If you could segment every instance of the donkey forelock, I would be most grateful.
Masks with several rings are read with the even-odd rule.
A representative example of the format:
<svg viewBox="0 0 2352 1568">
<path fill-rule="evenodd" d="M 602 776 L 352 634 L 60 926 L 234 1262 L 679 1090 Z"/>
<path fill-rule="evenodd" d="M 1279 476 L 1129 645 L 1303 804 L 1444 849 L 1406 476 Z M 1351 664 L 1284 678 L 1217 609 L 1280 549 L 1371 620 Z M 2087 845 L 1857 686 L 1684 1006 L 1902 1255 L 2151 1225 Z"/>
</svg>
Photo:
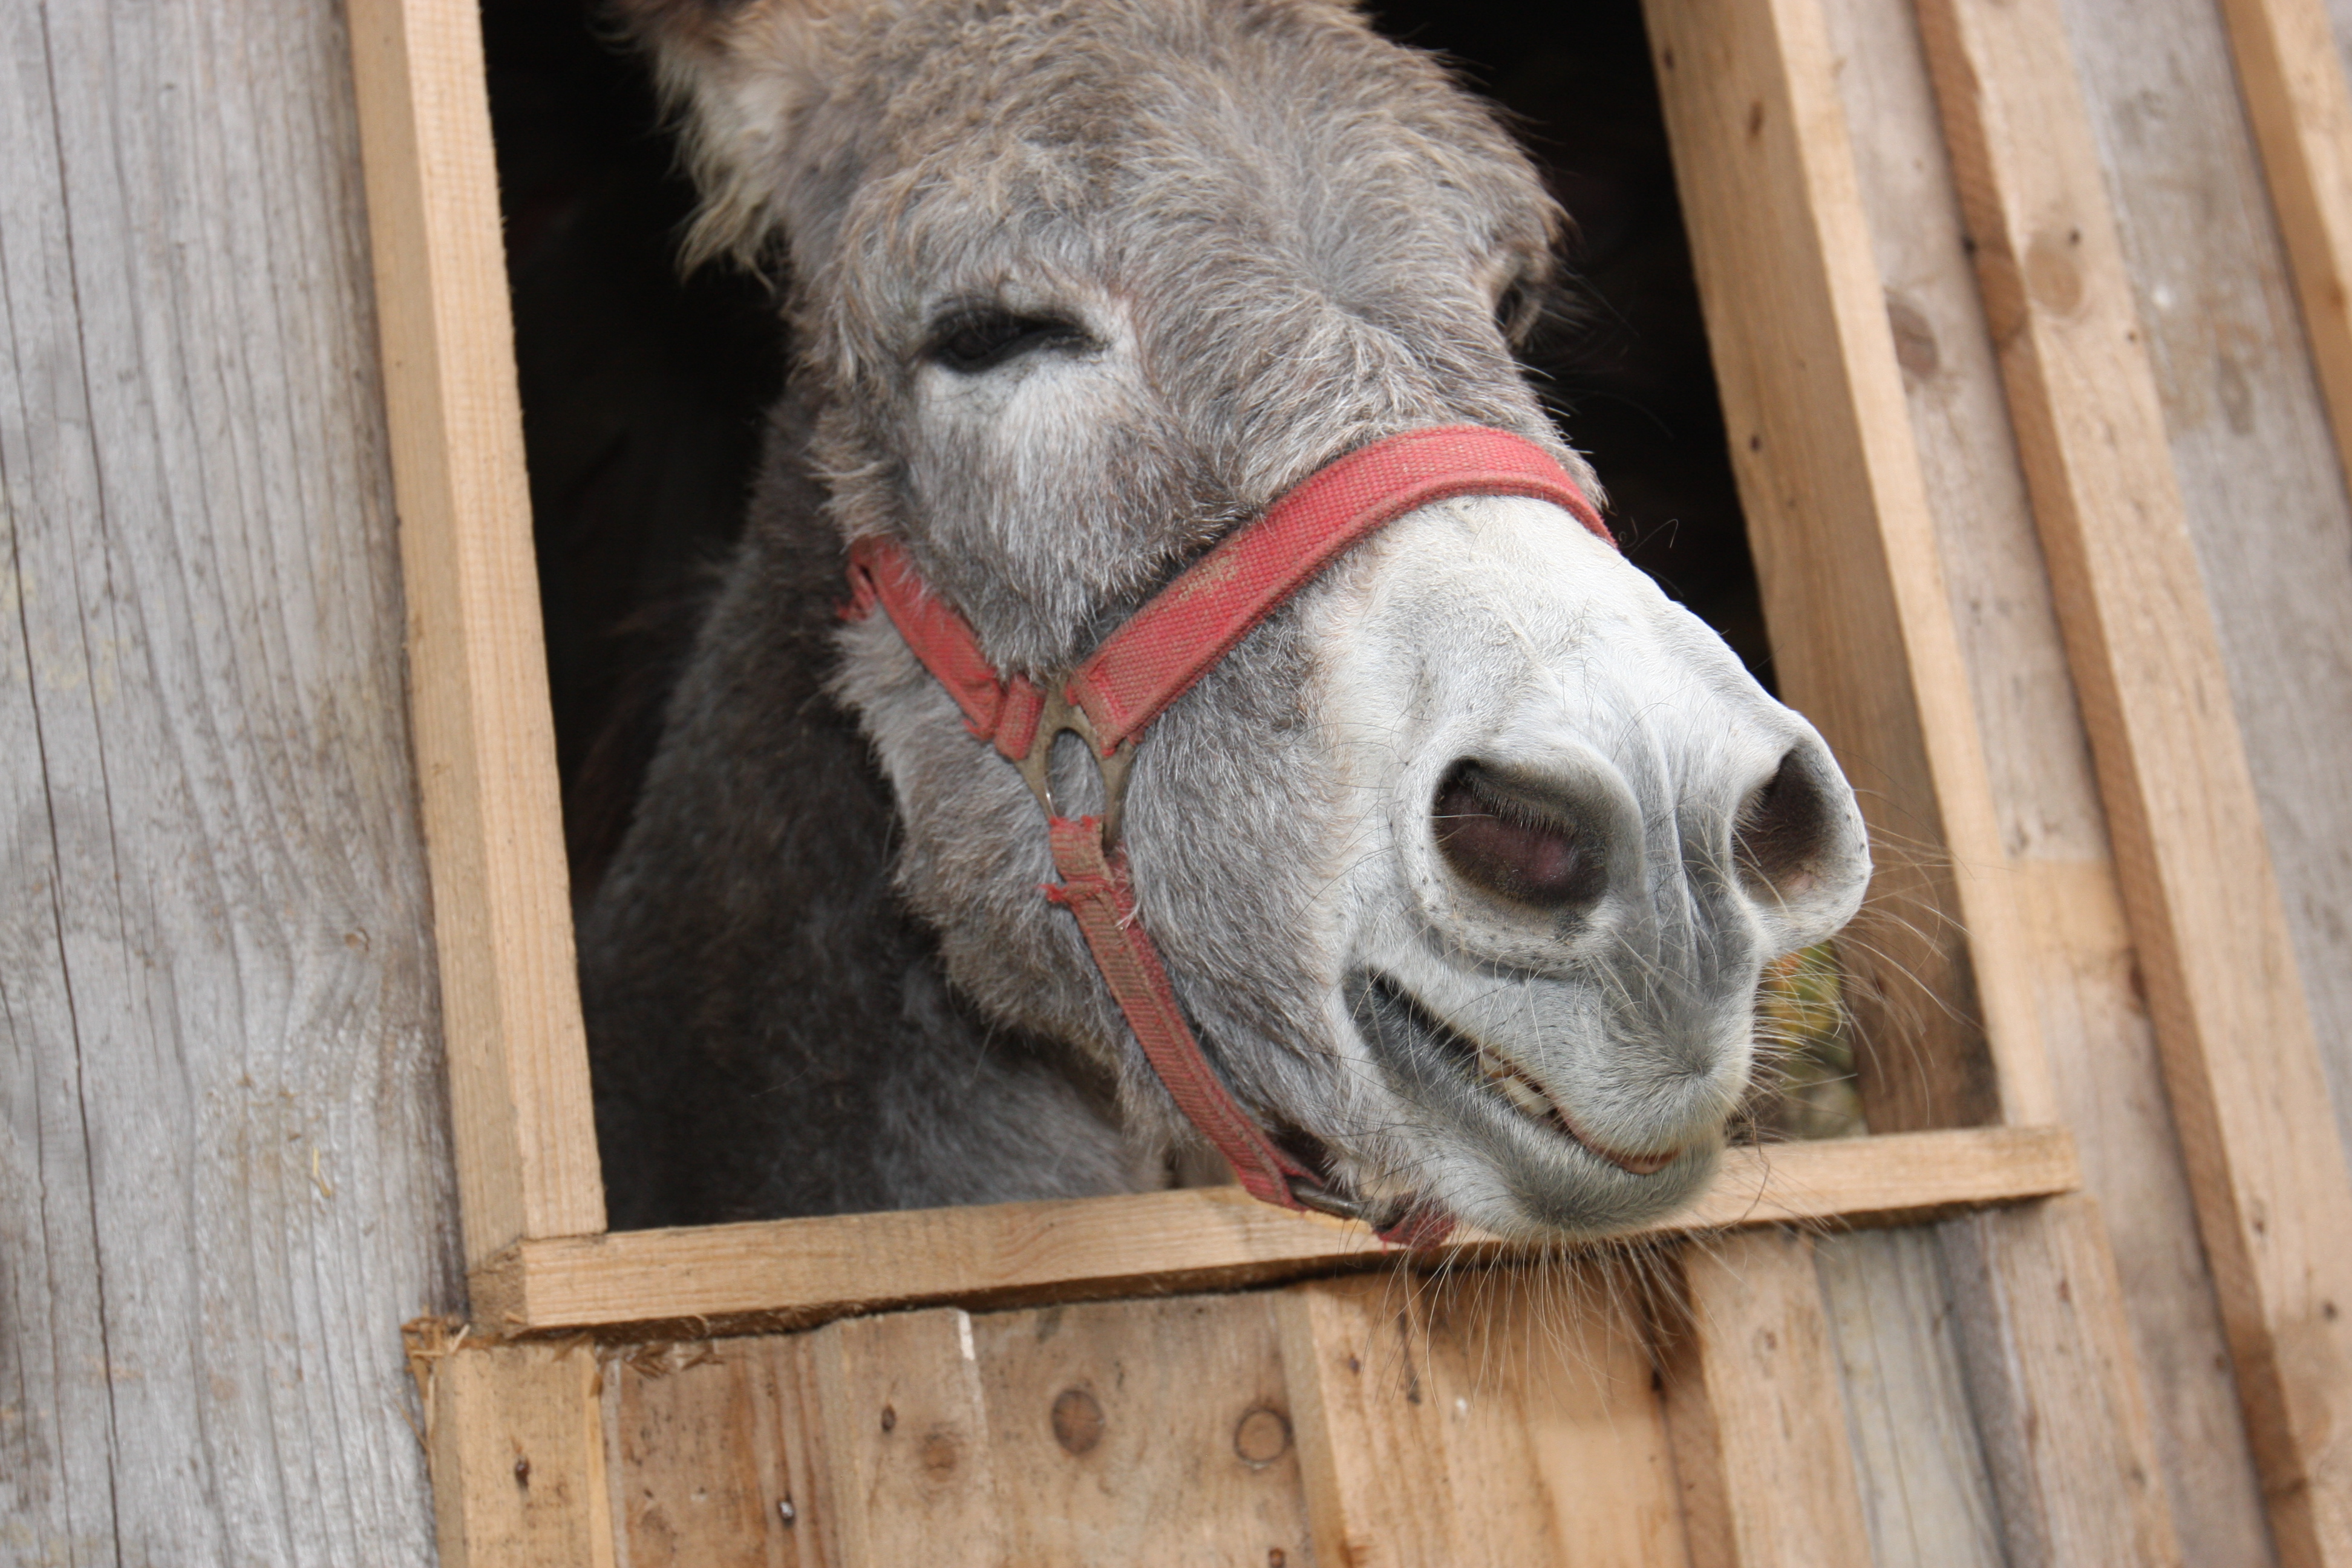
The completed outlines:
<svg viewBox="0 0 2352 1568">
<path fill-rule="evenodd" d="M 816 544 L 802 518 L 760 514 L 681 695 L 643 810 L 583 942 L 584 962 L 644 972 L 629 943 L 693 918 L 696 868 L 730 888 L 748 876 L 694 771 L 756 768 L 719 709 L 789 682 L 765 607 L 753 585 L 845 538 L 890 534 L 971 625 L 998 670 L 1045 678 L 1066 668 L 1202 547 L 1340 453 L 1420 426 L 1483 424 L 1540 442 L 1591 487 L 1513 362 L 1509 333 L 1548 277 L 1559 214 L 1525 154 L 1439 65 L 1319 0 L 865 0 L 709 7 L 640 0 L 633 14 L 676 98 L 707 204 L 690 251 L 783 258 L 803 404 L 835 537 Z M 1857 816 L 1817 736 L 1754 685 L 1724 647 L 1555 506 L 1476 500 L 1422 508 L 1347 557 L 1169 710 L 1136 758 L 1127 830 L 1143 913 L 1225 1079 L 1270 1126 L 1304 1135 L 1360 1191 L 1422 1194 L 1501 1228 L 1599 1230 L 1655 1214 L 1701 1181 L 1748 1067 L 1749 997 L 1765 958 L 1825 934 L 1850 914 L 1866 868 Z M 1118 1131 L 1066 1121 L 1053 1136 L 1151 1142 L 1181 1136 L 1066 919 L 1035 896 L 1053 872 L 1034 801 L 881 618 L 842 631 L 830 690 L 858 715 L 896 800 L 898 888 L 936 935 L 945 973 L 995 1026 L 1063 1042 L 1118 1081 Z M 801 906 L 782 870 L 746 895 L 787 926 Z M 1011 1173 L 957 1188 L 1005 1197 L 1036 1190 Z"/>
</svg>

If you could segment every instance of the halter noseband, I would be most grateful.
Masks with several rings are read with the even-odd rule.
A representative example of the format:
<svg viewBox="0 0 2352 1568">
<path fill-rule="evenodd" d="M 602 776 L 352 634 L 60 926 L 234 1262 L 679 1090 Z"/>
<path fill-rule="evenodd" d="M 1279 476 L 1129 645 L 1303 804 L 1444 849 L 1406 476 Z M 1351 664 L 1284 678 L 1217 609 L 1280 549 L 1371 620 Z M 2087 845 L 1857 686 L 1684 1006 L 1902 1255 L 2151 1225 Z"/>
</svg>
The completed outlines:
<svg viewBox="0 0 2352 1568">
<path fill-rule="evenodd" d="M 1020 675 L 1005 679 L 990 665 L 967 621 L 928 589 L 905 549 L 888 538 L 863 538 L 850 546 L 848 619 L 861 620 L 881 606 L 910 649 L 960 704 L 969 730 L 1016 765 L 1045 812 L 1053 858 L 1062 880 L 1041 890 L 1074 914 L 1099 970 L 1151 1066 L 1181 1111 L 1231 1164 L 1244 1190 L 1269 1205 L 1366 1220 L 1392 1246 L 1433 1246 L 1452 1228 L 1452 1217 L 1413 1204 L 1382 1215 L 1324 1185 L 1317 1174 L 1283 1150 L 1244 1112 L 1202 1052 L 1139 914 L 1119 833 L 1129 764 L 1144 729 L 1273 612 L 1345 551 L 1391 521 L 1435 501 L 1467 495 L 1521 496 L 1559 504 L 1604 542 L 1614 542 L 1591 503 L 1556 459 L 1531 440 L 1483 426 L 1444 426 L 1402 433 L 1351 452 L 1319 469 L 1184 571 L 1105 639 L 1065 680 L 1044 689 Z M 1081 737 L 1097 762 L 1105 802 L 1102 816 L 1066 817 L 1052 795 L 1048 762 L 1055 737 L 1066 730 Z"/>
</svg>

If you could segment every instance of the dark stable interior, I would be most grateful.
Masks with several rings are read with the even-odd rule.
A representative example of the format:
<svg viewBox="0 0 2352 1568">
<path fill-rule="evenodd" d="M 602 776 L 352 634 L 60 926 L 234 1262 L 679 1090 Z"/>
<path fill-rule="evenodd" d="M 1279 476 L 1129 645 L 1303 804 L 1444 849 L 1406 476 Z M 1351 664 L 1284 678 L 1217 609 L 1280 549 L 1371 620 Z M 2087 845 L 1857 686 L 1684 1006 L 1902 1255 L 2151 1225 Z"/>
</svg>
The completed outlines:
<svg viewBox="0 0 2352 1568">
<path fill-rule="evenodd" d="M 682 278 L 676 242 L 693 205 L 640 65 L 599 23 L 598 0 L 499 0 L 484 17 L 566 832 L 575 891 L 592 889 L 626 825 L 639 779 L 658 738 L 662 697 L 691 639 L 698 607 L 739 528 L 764 407 L 780 391 L 786 366 L 775 297 L 766 281 L 719 264 Z M 1391 37 L 1446 55 L 1467 80 L 1504 106 L 1575 225 L 1563 247 L 1570 286 L 1526 356 L 1564 431 L 1591 458 L 1608 492 L 1610 522 L 1629 556 L 1721 633 L 1769 686 L 1769 652 L 1637 0 L 1589 0 L 1546 7 L 1390 0 L 1369 8 Z M 1758 1105 L 1759 1130 L 1800 1135 L 1845 1130 L 1843 1112 L 1818 1129 Z"/>
</svg>

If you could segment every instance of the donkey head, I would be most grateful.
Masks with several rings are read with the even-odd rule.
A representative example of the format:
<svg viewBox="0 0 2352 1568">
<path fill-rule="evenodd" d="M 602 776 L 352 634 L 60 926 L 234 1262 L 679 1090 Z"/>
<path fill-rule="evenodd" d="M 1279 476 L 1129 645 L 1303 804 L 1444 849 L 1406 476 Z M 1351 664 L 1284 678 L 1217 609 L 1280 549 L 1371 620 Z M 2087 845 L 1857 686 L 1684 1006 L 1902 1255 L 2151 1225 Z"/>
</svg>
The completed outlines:
<svg viewBox="0 0 2352 1568">
<path fill-rule="evenodd" d="M 1068 668 L 1183 564 L 1328 461 L 1376 439 L 1425 426 L 1482 424 L 1541 442 L 1589 486 L 1514 363 L 1511 341 L 1548 279 L 1557 214 L 1528 162 L 1487 112 L 1427 58 L 1379 38 L 1349 7 L 1307 0 L 755 0 L 731 8 L 638 0 L 708 201 L 690 245 L 699 255 L 782 248 L 819 466 L 845 537 L 892 536 L 973 628 L 995 668 L 1043 680 Z M 1507 1234 L 1600 1233 L 1660 1215 L 1704 1181 L 1750 1070 L 1753 997 L 1766 960 L 1830 934 L 1854 911 L 1869 870 L 1859 814 L 1820 737 L 1759 688 L 1719 640 L 1557 506 L 1476 497 L 1423 507 L 1349 552 L 1173 706 L 1135 755 L 1124 832 L 1146 922 L 1221 1073 L 1252 1113 L 1367 1197 L 1412 1195 Z M 965 731 L 953 702 L 882 616 L 844 629 L 836 693 L 858 711 L 897 795 L 903 894 L 938 931 L 951 980 L 997 1020 L 1067 1041 L 1118 1074 L 1130 1126 L 1172 1137 L 1170 1111 L 1067 917 L 1038 896 L 1054 874 L 1038 806 L 1014 769 Z M 1081 745 L 1055 762 L 1063 800 L 1099 787 Z"/>
</svg>

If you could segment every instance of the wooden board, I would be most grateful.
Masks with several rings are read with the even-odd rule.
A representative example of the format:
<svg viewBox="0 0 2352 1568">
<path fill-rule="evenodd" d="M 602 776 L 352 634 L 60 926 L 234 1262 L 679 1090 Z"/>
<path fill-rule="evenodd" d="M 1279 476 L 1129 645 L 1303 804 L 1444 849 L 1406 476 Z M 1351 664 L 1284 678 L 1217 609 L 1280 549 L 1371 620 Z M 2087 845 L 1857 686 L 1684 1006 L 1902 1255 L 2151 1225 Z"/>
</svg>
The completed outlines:
<svg viewBox="0 0 2352 1568">
<path fill-rule="evenodd" d="M 1454 1562 L 1574 1563 L 1579 1568 L 1640 1568 L 1684 1562 L 1687 1549 L 1645 1308 L 1660 1259 L 1647 1253 L 1622 1263 L 1604 1257 L 1575 1269 L 1535 1266 L 1462 1271 L 1437 1280 L 1423 1297 L 1427 1365 L 1444 1433 L 1443 1456 L 1453 1492 L 1463 1503 L 1458 1526 L 1465 1550 Z"/>
<path fill-rule="evenodd" d="M 595 1234 L 605 1220 L 578 988 L 487 92 L 475 0 L 356 0 L 350 12 L 353 68 L 363 136 L 386 401 L 410 629 L 408 658 L 415 748 L 431 856 L 442 1005 L 467 1254 L 476 1265 L 522 1237 Z"/>
<path fill-rule="evenodd" d="M 2352 1142 L 2352 507 L 2257 149 L 2236 94 L 2230 41 L 2212 0 L 2066 0 L 2065 9 L 2161 404 L 2168 438 L 2300 966 L 2334 1095 L 2338 1134 Z"/>
<path fill-rule="evenodd" d="M 1388 1275 L 1297 1287 L 1285 1293 L 1279 1309 L 1284 1356 L 1300 1439 L 1302 1472 L 1317 1560 L 1426 1568 L 1464 1560 L 1460 1511 L 1449 1466 L 1444 1463 L 1445 1426 L 1412 1282 Z"/>
<path fill-rule="evenodd" d="M 810 1336 L 805 1347 L 814 1408 L 805 1418 L 811 1442 L 825 1470 L 826 1531 L 833 1563 L 843 1568 L 890 1568 L 916 1562 L 945 1568 L 988 1568 L 1006 1561 L 997 1477 L 971 1321 L 961 1310 L 945 1309 L 835 1321 Z"/>
<path fill-rule="evenodd" d="M 1942 1226 L 1943 1260 L 1981 1444 L 1987 1456 L 2010 1563 L 2093 1568 L 2119 1561 L 2158 1568 L 2184 1563 L 2163 1496 L 2114 1265 L 2095 1201 L 2080 1194 L 2040 1205 L 2013 1216 L 1981 1211 Z"/>
<path fill-rule="evenodd" d="M 601 1431 L 612 1488 L 606 1518 L 624 1567 L 825 1568 L 914 1561 L 1065 1565 L 1160 1563 L 1622 1565 L 2171 1562 L 2109 1268 L 2089 1205 L 2060 1199 L 1908 1231 L 1826 1237 L 1770 1226 L 1661 1250 L 1437 1271 L 1403 1267 L 1260 1292 L 1054 1306 L 971 1316 L 951 1309 L 873 1316 L 795 1334 L 618 1348 L 604 1352 Z M 437 1411 L 463 1385 L 509 1436 L 460 1456 L 436 1436 L 436 1463 L 471 1466 L 448 1495 L 467 1502 L 472 1568 L 545 1561 L 507 1542 L 551 1540 L 509 1473 L 516 1452 L 553 1451 L 599 1415 L 579 1342 L 465 1346 L 426 1364 Z M 1972 1396 L 1986 1414 L 1990 1465 L 1968 1422 Z M 466 1362 L 478 1382 L 452 1385 L 446 1368 Z M 1663 1388 L 1652 1333 L 1665 1329 Z"/>
<path fill-rule="evenodd" d="M 205 3 L 153 7 L 0 5 L 0 1559 L 11 1563 L 422 1566 L 433 1554 L 422 1453 L 395 1345 L 402 1319 L 460 1301 L 424 867 L 402 697 L 402 618 L 341 8 L 323 0 L 251 5 Z"/>
<path fill-rule="evenodd" d="M 2326 397 L 2339 458 L 2352 460 L 2352 95 L 2324 0 L 2221 0 L 2249 119 L 2259 142 L 2272 202 L 2292 265 L 2314 368 Z"/>
<path fill-rule="evenodd" d="M 2059 1104 L 2081 1148 L 2086 1189 L 2102 1198 L 2125 1289 L 2124 1303 L 2151 1396 L 2156 1449 L 2189 1561 L 2256 1564 L 2270 1558 L 2268 1532 L 2214 1297 L 2112 863 L 2093 765 L 2010 422 L 2000 369 L 1975 277 L 1911 0 L 1829 0 L 1827 11 L 1862 191 L 1984 739 Z M 2180 159 L 2157 159 L 2137 184 L 2165 185 L 2156 169 Z"/>
<path fill-rule="evenodd" d="M 810 1472 L 814 1449 L 801 1423 L 804 1359 L 801 1341 L 746 1337 L 730 1341 L 640 1345 L 609 1357 L 603 1365 L 603 1433 L 610 1486 L 616 1568 L 811 1568 L 823 1561 L 824 1518 L 802 1512 L 816 1489 Z"/>
<path fill-rule="evenodd" d="M 1875 1568 L 2006 1568 L 1999 1510 L 1966 1388 L 1966 1373 L 1935 1232 L 1922 1228 L 1857 1232 L 1819 1240 L 1815 1260 L 1852 1440 L 1859 1493 Z"/>
<path fill-rule="evenodd" d="M 474 1320 L 480 1331 L 508 1335 L 588 1330 L 608 1334 L 649 1324 L 731 1328 L 805 1323 L 861 1310 L 940 1301 L 978 1305 L 1219 1288 L 1376 1263 L 1384 1255 L 1362 1226 L 1276 1210 L 1227 1186 L 1061 1203 L 1033 1203 L 771 1222 L 525 1243 L 473 1277 Z M 1688 1212 L 1655 1227 L 1664 1232 L 1800 1219 L 1885 1219 L 2072 1190 L 2079 1182 L 2070 1138 L 2061 1130 L 2000 1128 L 1883 1136 L 1731 1152 L 1714 1187 Z M 1465 1261 L 1505 1250 L 1503 1244 L 1472 1231 L 1451 1247 Z"/>
<path fill-rule="evenodd" d="M 1392 1564 L 1399 1568 L 1445 1568 L 1457 1563 L 1572 1563 L 1581 1568 L 1642 1568 L 1683 1562 L 1687 1554 L 1661 1401 L 1654 1388 L 1639 1268 L 1600 1258 L 1579 1268 L 1473 1269 L 1432 1279 L 1405 1275 L 1363 1276 L 1296 1286 L 1275 1296 L 1318 1562 Z"/>
<path fill-rule="evenodd" d="M 2352 1550 L 2352 1442 L 2333 1434 L 2326 1414 L 2352 1401 L 2352 1353 L 2338 1302 L 2352 1300 L 2352 1191 L 2247 764 L 2166 440 L 2164 416 L 2055 0 L 1927 0 L 1922 19 L 1978 263 L 2113 829 L 2125 893 L 2190 1168 L 2281 1556 L 2291 1563 L 2344 1561 Z"/>
<path fill-rule="evenodd" d="M 980 1315 L 945 1310 L 870 1317 L 798 1334 L 609 1348 L 600 1363 L 584 1344 L 453 1345 L 440 1324 L 418 1337 L 452 1563 L 488 1568 L 610 1560 L 622 1568 L 845 1568 L 915 1562 L 1100 1568 L 1133 1563 L 1426 1564 L 1571 1563 L 1582 1568 L 1650 1568 L 1685 1559 L 1675 1487 L 1639 1280 L 1656 1259 L 1317 1282 L 1278 1292 L 1108 1302 Z M 557 1518 L 548 1502 L 600 1464 L 612 1496 Z M 580 1455 L 582 1436 L 602 1442 L 602 1457 Z M 529 1458 L 529 1489 L 516 1482 L 516 1458 Z"/>
<path fill-rule="evenodd" d="M 992 1458 L 1004 1484 L 1004 1549 L 1008 1562 L 1029 1564 L 1310 1562 L 1295 1419 L 1272 1294 L 1251 1295 L 1098 1303 L 979 1316 L 972 1320 Z"/>
<path fill-rule="evenodd" d="M 614 1552 L 603 1422 L 600 1415 L 601 1373 L 593 1347 L 584 1342 L 514 1346 L 472 1354 L 429 1323 L 411 1330 L 410 1352 L 418 1372 L 433 1467 L 440 1568 L 614 1568 Z"/>
<path fill-rule="evenodd" d="M 1870 245 L 1819 0 L 1651 0 L 1646 11 L 1688 233 L 1783 696 L 1822 728 L 1862 799 L 1879 867 L 1864 915 L 1839 942 L 1851 971 L 1866 1115 L 1877 1131 L 2000 1121 L 2039 1125 L 2055 1114 L 2021 948 L 2003 879 L 2000 837 Z"/>
<path fill-rule="evenodd" d="M 1685 1251 L 1680 1321 L 1668 1326 L 1664 1347 L 1666 1404 L 1694 1568 L 1869 1568 L 1873 1558 L 1842 1401 L 1831 1396 L 1839 1382 L 1809 1236 L 1784 1227 L 1746 1231 Z"/>
</svg>

